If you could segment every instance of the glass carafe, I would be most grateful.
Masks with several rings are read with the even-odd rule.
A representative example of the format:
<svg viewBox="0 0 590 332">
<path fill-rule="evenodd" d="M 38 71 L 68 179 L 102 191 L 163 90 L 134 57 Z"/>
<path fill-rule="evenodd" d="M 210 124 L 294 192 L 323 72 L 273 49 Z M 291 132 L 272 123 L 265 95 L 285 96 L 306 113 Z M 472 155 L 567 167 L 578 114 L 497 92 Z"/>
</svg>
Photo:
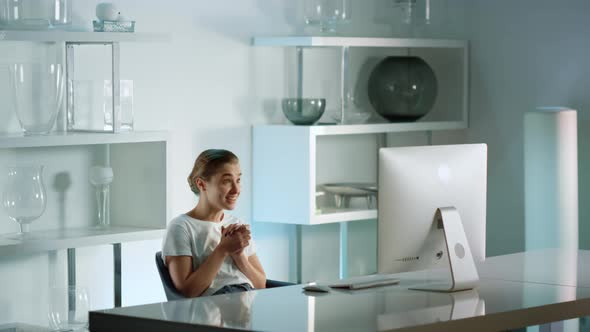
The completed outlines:
<svg viewBox="0 0 590 332">
<path fill-rule="evenodd" d="M 2 204 L 5 211 L 9 218 L 20 224 L 20 231 L 16 237 L 25 237 L 29 230 L 29 225 L 43 214 L 46 208 L 46 191 L 43 179 L 43 172 L 44 166 L 40 165 L 35 165 L 31 166 L 13 166 L 7 168 L 7 172 L 6 181 L 3 189 Z"/>
</svg>

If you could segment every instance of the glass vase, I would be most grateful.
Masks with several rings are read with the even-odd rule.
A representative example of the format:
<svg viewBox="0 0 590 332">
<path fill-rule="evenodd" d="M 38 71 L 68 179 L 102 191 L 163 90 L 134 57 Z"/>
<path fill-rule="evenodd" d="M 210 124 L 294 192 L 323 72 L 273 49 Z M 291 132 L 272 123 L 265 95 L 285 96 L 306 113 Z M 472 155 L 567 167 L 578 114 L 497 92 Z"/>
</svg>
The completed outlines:
<svg viewBox="0 0 590 332">
<path fill-rule="evenodd" d="M 78 286 L 70 286 L 66 287 L 54 287 L 49 289 L 49 303 L 48 318 L 50 327 L 55 331 L 87 331 L 88 325 L 88 315 L 90 307 L 88 293 L 85 288 Z"/>
<path fill-rule="evenodd" d="M 13 107 L 25 135 L 31 135 L 46 134 L 53 128 L 58 110 L 62 102 L 63 90 L 63 70 L 61 64 L 55 63 L 48 64 L 34 63 L 27 63 L 25 64 L 14 64 L 10 66 L 10 80 L 9 80 L 13 103 Z"/>
<path fill-rule="evenodd" d="M 38 166 L 20 166 L 8 167 L 7 172 L 7 179 L 3 190 L 2 205 L 10 219 L 16 222 L 20 225 L 20 231 L 16 236 L 21 238 L 26 236 L 29 230 L 29 225 L 43 214 L 46 208 L 46 191 L 43 179 L 43 172 L 44 166 L 40 165 Z"/>
</svg>

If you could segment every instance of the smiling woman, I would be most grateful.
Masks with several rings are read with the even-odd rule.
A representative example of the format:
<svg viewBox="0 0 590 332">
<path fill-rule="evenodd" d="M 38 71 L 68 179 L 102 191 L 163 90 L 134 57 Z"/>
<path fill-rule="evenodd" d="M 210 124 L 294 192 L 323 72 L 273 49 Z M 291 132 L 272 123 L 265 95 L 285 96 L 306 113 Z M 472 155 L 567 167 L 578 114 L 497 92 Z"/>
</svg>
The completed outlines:
<svg viewBox="0 0 590 332">
<path fill-rule="evenodd" d="M 255 253 L 255 245 L 252 239 L 248 225 L 242 223 L 239 219 L 224 212 L 235 208 L 240 194 L 241 171 L 238 157 L 228 150 L 210 149 L 203 152 L 198 156 L 188 179 L 189 187 L 199 198 L 198 204 L 191 210 L 173 219 L 170 223 L 163 243 L 162 256 L 169 270 L 173 282 L 178 291 L 187 297 L 244 291 L 260 288 L 265 288 L 266 278 L 264 271 Z"/>
</svg>

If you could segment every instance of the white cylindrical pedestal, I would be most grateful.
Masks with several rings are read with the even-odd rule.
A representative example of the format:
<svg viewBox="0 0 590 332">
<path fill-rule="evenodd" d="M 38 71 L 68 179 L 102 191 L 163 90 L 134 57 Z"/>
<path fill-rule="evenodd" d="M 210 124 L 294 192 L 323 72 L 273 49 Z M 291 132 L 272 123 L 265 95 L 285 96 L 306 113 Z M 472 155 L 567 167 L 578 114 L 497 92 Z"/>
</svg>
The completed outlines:
<svg viewBox="0 0 590 332">
<path fill-rule="evenodd" d="M 524 153 L 525 199 L 525 233 L 526 249 L 556 248 L 578 250 L 578 170 L 577 147 L 577 111 L 561 107 L 543 107 L 526 113 L 524 119 Z"/>
</svg>

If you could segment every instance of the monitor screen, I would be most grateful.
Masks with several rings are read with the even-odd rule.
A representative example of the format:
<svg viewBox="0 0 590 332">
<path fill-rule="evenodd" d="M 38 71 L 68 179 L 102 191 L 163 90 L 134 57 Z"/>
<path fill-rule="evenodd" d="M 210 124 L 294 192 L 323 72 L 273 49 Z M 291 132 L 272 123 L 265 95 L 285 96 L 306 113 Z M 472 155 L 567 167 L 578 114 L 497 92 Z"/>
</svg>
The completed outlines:
<svg viewBox="0 0 590 332">
<path fill-rule="evenodd" d="M 394 273 L 428 269 L 434 267 L 448 267 L 448 257 L 444 235 L 439 224 L 434 222 L 434 217 L 438 208 L 455 207 L 459 213 L 471 252 L 475 261 L 483 261 L 485 257 L 487 167 L 487 146 L 483 144 L 466 144 L 411 147 L 383 148 L 379 150 L 378 237 L 378 273 Z"/>
</svg>

